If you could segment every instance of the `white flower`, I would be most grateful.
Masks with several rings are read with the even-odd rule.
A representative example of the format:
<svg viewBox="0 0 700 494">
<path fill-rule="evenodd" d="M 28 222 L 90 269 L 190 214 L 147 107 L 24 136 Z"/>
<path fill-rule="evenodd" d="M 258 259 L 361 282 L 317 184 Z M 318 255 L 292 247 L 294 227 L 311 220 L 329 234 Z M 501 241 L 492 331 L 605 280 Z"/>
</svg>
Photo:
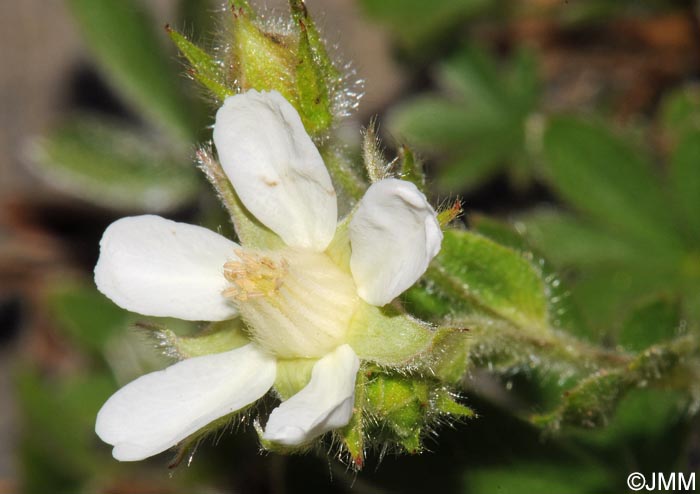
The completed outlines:
<svg viewBox="0 0 700 494">
<path fill-rule="evenodd" d="M 297 111 L 277 92 L 249 92 L 227 98 L 217 114 L 213 137 L 222 166 L 246 209 L 283 241 L 281 248 L 261 250 L 241 246 L 207 229 L 148 215 L 119 219 L 105 230 L 95 274 L 96 287 L 121 307 L 144 315 L 166 316 L 195 321 L 219 321 L 243 316 L 252 342 L 230 351 L 186 359 L 163 370 L 140 377 L 114 394 L 99 411 L 95 432 L 113 447 L 114 458 L 124 461 L 143 459 L 168 449 L 216 419 L 243 408 L 265 395 L 274 383 L 284 360 L 305 358 L 315 360 L 309 383 L 271 412 L 262 438 L 288 446 L 302 445 L 323 433 L 346 425 L 352 417 L 355 381 L 362 352 L 349 345 L 348 328 L 359 307 L 388 303 L 417 280 L 440 249 L 442 235 L 433 209 L 414 185 L 397 179 L 386 179 L 371 185 L 343 231 L 351 245 L 350 263 L 333 260 L 327 253 L 337 229 L 337 208 L 335 192 L 321 156 L 304 129 Z"/>
</svg>

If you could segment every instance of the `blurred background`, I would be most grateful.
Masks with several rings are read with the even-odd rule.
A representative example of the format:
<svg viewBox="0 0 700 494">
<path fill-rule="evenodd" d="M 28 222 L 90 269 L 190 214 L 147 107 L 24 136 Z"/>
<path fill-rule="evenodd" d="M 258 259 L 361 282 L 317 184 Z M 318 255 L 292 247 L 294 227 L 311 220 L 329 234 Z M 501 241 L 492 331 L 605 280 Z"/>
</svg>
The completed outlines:
<svg viewBox="0 0 700 494">
<path fill-rule="evenodd" d="M 100 36 L 110 27 L 81 0 L 27 0 L 0 3 L 0 416 L 0 493 L 359 492 L 555 492 L 622 492 L 627 473 L 644 468 L 696 471 L 700 461 L 700 429 L 691 409 L 666 392 L 633 393 L 603 430 L 548 436 L 520 416 L 542 409 L 549 398 L 517 372 L 467 398 L 482 418 L 467 424 L 445 425 L 427 442 L 430 451 L 414 458 L 377 450 L 366 471 L 356 475 L 323 453 L 293 458 L 260 453 L 251 426 L 204 443 L 190 465 L 168 471 L 166 455 L 138 464 L 118 464 L 93 433 L 94 414 L 117 386 L 165 362 L 130 326 L 136 320 L 99 295 L 90 282 L 101 234 L 109 223 L 126 214 L 153 212 L 218 228 L 227 222 L 190 162 L 195 142 L 206 140 L 214 111 L 185 72 L 162 27 L 168 23 L 205 44 L 212 42 L 218 2 L 203 0 L 131 0 L 118 9 L 125 36 L 141 46 L 143 59 L 121 59 Z M 340 123 L 337 131 L 351 149 L 360 146 L 360 131 L 376 115 L 390 157 L 401 143 L 410 145 L 424 160 L 432 198 L 440 204 L 460 196 L 469 227 L 488 217 L 503 221 L 553 264 L 569 285 L 585 339 L 624 345 L 624 328 L 655 324 L 648 334 L 695 326 L 700 319 L 700 8 L 697 1 L 671 0 L 324 0 L 307 0 L 307 6 L 340 59 L 352 62 L 353 78 L 364 80 L 364 94 L 356 114 Z M 115 67 L 110 58 L 137 70 L 156 72 L 145 91 Z M 160 114 L 148 112 L 148 93 L 159 95 Z M 285 1 L 258 4 L 286 16 Z M 573 173 L 591 162 L 592 173 Z M 103 0 L 108 12 L 115 2 Z"/>
</svg>

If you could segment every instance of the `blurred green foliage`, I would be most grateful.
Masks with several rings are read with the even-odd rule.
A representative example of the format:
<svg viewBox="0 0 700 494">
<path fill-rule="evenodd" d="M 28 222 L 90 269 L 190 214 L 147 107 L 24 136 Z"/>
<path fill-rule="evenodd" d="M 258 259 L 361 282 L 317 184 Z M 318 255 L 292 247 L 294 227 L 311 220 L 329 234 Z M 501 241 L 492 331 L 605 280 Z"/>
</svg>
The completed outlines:
<svg viewBox="0 0 700 494">
<path fill-rule="evenodd" d="M 610 19 L 684 7 L 684 2 L 583 1 L 557 6 L 488 0 L 421 2 L 360 0 L 366 14 L 386 26 L 407 60 L 431 65 L 436 86 L 400 101 L 388 111 L 388 128 L 407 143 L 399 150 L 398 171 L 430 194 L 478 191 L 490 178 L 506 175 L 513 192 L 526 193 L 537 183 L 553 193 L 557 203 L 527 211 L 515 210 L 513 222 L 470 213 L 466 231 L 457 219 L 446 232 L 442 250 L 421 282 L 402 297 L 403 308 L 437 326 L 431 354 L 433 375 L 414 380 L 377 369 L 374 380 L 365 382 L 356 398 L 372 405 L 372 417 L 352 422 L 342 434 L 354 458 L 363 458 L 362 427 L 387 440 L 375 457 L 396 451 L 418 452 L 422 441 L 442 433 L 433 453 L 411 458 L 386 458 L 380 467 L 357 474 L 352 492 L 441 490 L 445 492 L 529 494 L 533 492 L 591 493 L 620 492 L 629 471 L 691 471 L 697 431 L 700 286 L 700 88 L 688 83 L 664 95 L 654 118 L 643 127 L 661 141 L 658 150 L 613 129 L 602 108 L 588 109 L 589 117 L 548 115 L 543 101 L 549 88 L 542 79 L 537 52 L 514 49 L 501 61 L 472 28 L 476 24 L 539 16 L 564 26 L 603 23 Z M 96 411 L 117 386 L 164 364 L 154 335 L 191 336 L 200 328 L 170 320 L 148 321 L 150 329 L 133 330 L 134 323 L 145 319 L 117 308 L 85 281 L 60 280 L 44 289 L 50 319 L 75 353 L 75 366 L 60 372 L 25 362 L 15 372 L 22 424 L 20 456 L 25 492 L 128 492 L 134 485 L 146 492 L 225 492 L 228 486 L 263 492 L 348 490 L 353 480 L 342 467 L 328 480 L 327 457 L 291 458 L 254 456 L 253 432 L 223 440 L 219 449 L 204 447 L 190 469 L 181 467 L 169 482 L 162 461 L 118 465 L 92 432 Z M 36 142 L 36 170 L 58 188 L 105 208 L 123 211 L 172 211 L 200 200 L 197 222 L 218 225 L 221 212 L 202 198 L 207 192 L 194 170 L 189 150 L 198 138 L 205 139 L 206 105 L 191 97 L 142 2 L 70 0 L 70 6 L 108 82 L 137 118 L 132 123 L 117 122 L 92 115 L 74 116 Z M 318 131 L 321 150 L 343 198 L 356 201 L 375 172 L 389 166 L 379 154 L 369 173 L 324 134 L 330 125 L 328 89 L 312 84 L 319 73 L 332 85 L 340 82 L 329 61 L 319 56 L 319 34 L 308 24 L 296 49 L 300 83 L 321 92 L 297 95 L 308 126 Z M 172 28 L 168 33 L 190 66 L 188 72 L 216 102 L 237 89 L 217 58 Z M 211 29 L 209 3 L 187 0 L 178 9 L 199 36 Z M 208 177 L 239 220 L 246 213 L 218 177 Z M 439 165 L 426 181 L 417 150 Z M 415 428 L 429 400 L 442 412 Z M 309 23 L 301 3 L 291 1 L 293 20 Z M 452 396 L 444 385 L 457 383 L 468 398 Z M 463 418 L 452 429 L 440 425 L 447 415 Z M 260 226 L 251 222 L 239 232 L 260 235 Z M 255 471 L 258 483 L 245 484 Z M 271 83 L 261 76 L 261 90 Z"/>
<path fill-rule="evenodd" d="M 388 118 L 388 126 L 391 132 L 418 150 L 442 158 L 436 183 L 442 191 L 472 190 L 505 168 L 511 180 L 520 188 L 527 186 L 531 179 L 533 164 L 536 158 L 536 151 L 528 141 L 534 138 L 528 134 L 536 131 L 537 119 L 536 115 L 539 91 L 536 64 L 532 54 L 525 51 L 519 52 L 505 68 L 499 68 L 493 58 L 483 50 L 473 46 L 465 48 L 438 66 L 437 81 L 440 91 L 409 99 L 393 108 Z"/>
</svg>

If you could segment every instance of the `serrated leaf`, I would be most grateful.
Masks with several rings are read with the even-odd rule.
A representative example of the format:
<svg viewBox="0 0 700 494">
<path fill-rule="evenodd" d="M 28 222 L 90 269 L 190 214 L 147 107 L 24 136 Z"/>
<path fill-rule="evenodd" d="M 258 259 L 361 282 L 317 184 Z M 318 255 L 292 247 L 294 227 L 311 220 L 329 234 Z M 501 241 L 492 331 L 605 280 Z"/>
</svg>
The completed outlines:
<svg viewBox="0 0 700 494">
<path fill-rule="evenodd" d="M 545 163 L 550 182 L 562 197 L 591 218 L 640 242 L 640 248 L 655 249 L 658 255 L 674 255 L 672 251 L 678 247 L 678 240 L 666 200 L 658 184 L 658 180 L 652 173 L 651 165 L 623 141 L 615 137 L 604 127 L 568 118 L 551 119 L 545 134 L 544 143 Z"/>
<path fill-rule="evenodd" d="M 569 284 L 561 278 L 547 258 L 541 257 L 538 252 L 533 252 L 533 248 L 519 232 L 511 226 L 493 218 L 482 215 L 472 215 L 469 219 L 472 226 L 475 231 L 501 244 L 516 250 L 529 257 L 538 268 L 545 286 L 545 293 L 548 303 L 549 322 L 552 327 L 564 330 L 586 339 L 592 339 L 594 335 L 591 330 L 586 324 L 579 309 L 571 297 Z M 522 225 L 518 221 L 518 228 L 522 229 Z"/>
<path fill-rule="evenodd" d="M 197 133 L 197 120 L 192 118 L 192 111 L 180 88 L 177 73 L 154 29 L 154 22 L 147 13 L 143 3 L 133 0 L 104 0 L 97 2 L 90 0 L 70 0 L 68 4 L 100 66 L 108 76 L 108 81 L 117 92 L 121 94 L 158 127 L 172 130 L 177 138 L 192 139 Z"/>
<path fill-rule="evenodd" d="M 617 404 L 622 397 L 633 385 L 634 379 L 626 374 L 622 369 L 611 370 L 603 370 L 586 378 L 564 394 L 562 403 L 559 408 L 550 414 L 532 417 L 532 420 L 535 424 L 556 430 L 563 426 L 572 426 L 588 428 L 600 427 L 605 425 L 614 411 Z"/>
<path fill-rule="evenodd" d="M 36 141 L 32 149 L 35 165 L 40 177 L 56 187 L 79 198 L 110 208 L 127 210 L 164 211 L 181 206 L 192 200 L 198 192 L 199 184 L 196 171 L 182 156 L 171 156 L 158 147 L 155 139 L 139 134 L 135 131 L 117 124 L 91 118 L 83 117 L 67 122 L 46 136 Z"/>
<path fill-rule="evenodd" d="M 443 239 L 442 250 L 427 273 L 428 280 L 434 284 L 443 296 L 449 300 L 466 300 L 492 313 L 511 321 L 517 325 L 540 331 L 547 326 L 547 303 L 544 291 L 545 287 L 538 271 L 521 253 L 500 245 L 480 235 L 465 231 L 447 230 Z"/>
</svg>

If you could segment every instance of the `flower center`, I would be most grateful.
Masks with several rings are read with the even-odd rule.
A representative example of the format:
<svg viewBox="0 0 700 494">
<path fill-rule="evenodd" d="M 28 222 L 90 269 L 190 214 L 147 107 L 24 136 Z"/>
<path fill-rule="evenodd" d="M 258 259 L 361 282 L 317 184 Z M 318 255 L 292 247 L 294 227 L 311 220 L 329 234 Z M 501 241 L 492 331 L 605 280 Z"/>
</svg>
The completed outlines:
<svg viewBox="0 0 700 494">
<path fill-rule="evenodd" d="M 235 252 L 240 260 L 224 263 L 224 276 L 232 285 L 224 291 L 224 296 L 243 302 L 251 298 L 264 297 L 270 297 L 278 292 L 288 271 L 288 264 L 284 258 L 278 263 L 267 257 L 239 249 Z"/>
<path fill-rule="evenodd" d="M 288 248 L 277 251 L 258 251 L 241 249 L 236 252 L 238 259 L 224 264 L 224 275 L 231 285 L 223 291 L 224 296 L 235 302 L 251 333 L 256 342 L 281 358 L 310 358 L 323 356 L 344 342 L 348 327 L 359 300 L 354 282 L 350 274 L 337 267 L 326 254 Z"/>
</svg>

